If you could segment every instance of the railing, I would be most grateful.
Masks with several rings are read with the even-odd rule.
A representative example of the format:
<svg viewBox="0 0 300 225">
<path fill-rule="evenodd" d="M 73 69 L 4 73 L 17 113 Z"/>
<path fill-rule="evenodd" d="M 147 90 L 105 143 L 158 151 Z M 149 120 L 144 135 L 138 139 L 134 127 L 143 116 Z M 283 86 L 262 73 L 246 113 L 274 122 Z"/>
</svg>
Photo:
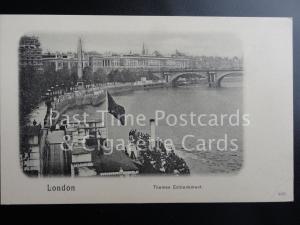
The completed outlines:
<svg viewBox="0 0 300 225">
<path fill-rule="evenodd" d="M 224 67 L 215 68 L 209 67 L 206 68 L 204 67 L 200 68 L 182 68 L 166 69 L 152 70 L 150 71 L 155 73 L 155 72 L 159 73 L 164 72 L 200 72 L 217 71 L 242 71 L 243 69 L 243 67 L 232 67 L 228 68 Z"/>
</svg>

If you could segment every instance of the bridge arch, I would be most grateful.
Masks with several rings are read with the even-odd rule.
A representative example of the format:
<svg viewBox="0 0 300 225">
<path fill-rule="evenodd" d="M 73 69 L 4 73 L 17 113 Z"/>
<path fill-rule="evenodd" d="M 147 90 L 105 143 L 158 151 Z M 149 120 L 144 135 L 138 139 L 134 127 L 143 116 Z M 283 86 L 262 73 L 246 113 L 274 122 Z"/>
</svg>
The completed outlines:
<svg viewBox="0 0 300 225">
<path fill-rule="evenodd" d="M 201 79 L 205 79 L 203 78 L 207 79 L 207 75 L 203 73 L 187 72 L 181 72 L 183 73 L 171 74 L 173 75 L 168 75 L 169 77 L 168 82 L 172 84 L 174 84 L 180 77 L 188 75 L 190 76 L 194 76 L 199 78 Z"/>
<path fill-rule="evenodd" d="M 229 76 L 234 77 L 238 77 L 243 75 L 243 73 L 241 72 L 230 72 L 223 74 L 219 75 L 216 82 L 217 86 L 217 87 L 221 87 L 221 83 L 224 78 Z"/>
</svg>

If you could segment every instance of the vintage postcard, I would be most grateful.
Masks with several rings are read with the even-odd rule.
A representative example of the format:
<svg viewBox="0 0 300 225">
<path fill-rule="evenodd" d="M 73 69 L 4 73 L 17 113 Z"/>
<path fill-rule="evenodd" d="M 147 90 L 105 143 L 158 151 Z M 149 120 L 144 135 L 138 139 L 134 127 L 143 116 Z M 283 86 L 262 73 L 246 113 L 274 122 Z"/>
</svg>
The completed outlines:
<svg viewBox="0 0 300 225">
<path fill-rule="evenodd" d="M 99 203 L 203 202 L 240 202 L 293 201 L 293 69 L 292 18 L 172 17 L 102 16 L 29 16 L 0 16 L 1 132 L 1 204 Z"/>
</svg>

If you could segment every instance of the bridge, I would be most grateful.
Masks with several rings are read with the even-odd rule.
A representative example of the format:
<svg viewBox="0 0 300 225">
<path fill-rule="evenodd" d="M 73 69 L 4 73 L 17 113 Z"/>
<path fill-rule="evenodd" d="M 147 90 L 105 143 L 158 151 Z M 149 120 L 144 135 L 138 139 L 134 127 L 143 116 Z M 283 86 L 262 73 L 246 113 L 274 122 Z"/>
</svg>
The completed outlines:
<svg viewBox="0 0 300 225">
<path fill-rule="evenodd" d="M 176 85 L 176 81 L 181 77 L 185 76 L 192 76 L 197 77 L 206 81 L 209 87 L 216 88 L 221 87 L 221 84 L 224 79 L 224 78 L 231 77 L 238 77 L 243 76 L 243 68 L 235 68 L 233 69 L 182 69 L 172 70 L 166 71 L 168 70 L 154 72 L 155 75 L 160 76 L 160 77 L 165 79 L 168 84 L 174 86 Z"/>
</svg>

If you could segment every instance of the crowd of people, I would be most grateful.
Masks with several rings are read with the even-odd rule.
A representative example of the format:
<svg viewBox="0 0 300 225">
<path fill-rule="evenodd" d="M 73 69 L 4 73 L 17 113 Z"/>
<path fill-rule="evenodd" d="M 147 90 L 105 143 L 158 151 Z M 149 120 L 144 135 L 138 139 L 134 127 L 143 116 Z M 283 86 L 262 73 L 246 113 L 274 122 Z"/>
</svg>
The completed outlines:
<svg viewBox="0 0 300 225">
<path fill-rule="evenodd" d="M 142 165 L 140 169 L 140 174 L 171 174 L 186 175 L 190 174 L 189 168 L 184 159 L 180 158 L 179 156 L 175 154 L 174 150 L 168 151 L 165 147 L 162 141 L 158 141 L 158 143 L 156 143 L 157 147 L 153 149 L 150 149 L 150 134 L 140 132 L 136 130 L 131 130 L 129 133 L 129 137 L 133 144 L 139 144 L 139 149 L 141 149 L 138 159 Z"/>
</svg>

